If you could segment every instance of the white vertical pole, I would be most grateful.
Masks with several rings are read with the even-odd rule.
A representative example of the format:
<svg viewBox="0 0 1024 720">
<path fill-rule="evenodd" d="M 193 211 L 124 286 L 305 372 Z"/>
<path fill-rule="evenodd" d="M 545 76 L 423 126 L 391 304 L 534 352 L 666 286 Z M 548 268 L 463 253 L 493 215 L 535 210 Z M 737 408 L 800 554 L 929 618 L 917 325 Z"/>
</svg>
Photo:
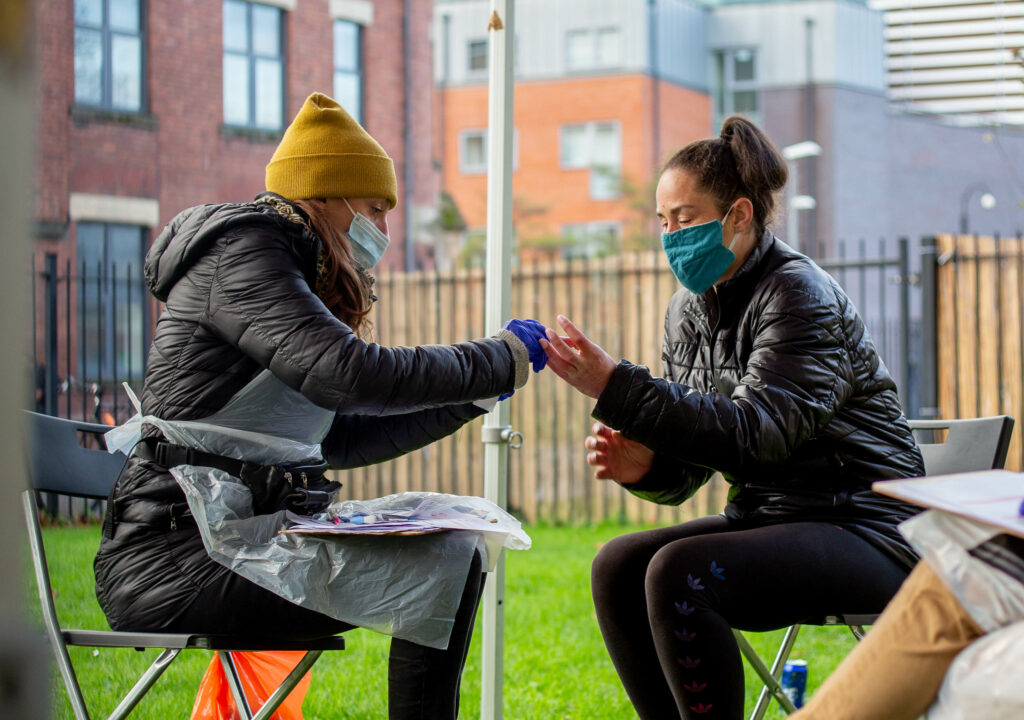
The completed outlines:
<svg viewBox="0 0 1024 720">
<path fill-rule="evenodd" d="M 488 333 L 495 333 L 509 316 L 512 224 L 513 58 L 514 35 L 513 16 L 514 0 L 491 0 L 489 24 L 489 84 L 487 192 L 486 328 Z M 501 720 L 503 714 L 502 699 L 504 608 L 504 557 L 501 557 L 495 570 L 487 580 L 483 598 L 481 720 Z M 503 508 L 507 507 L 508 442 L 485 442 L 485 497 Z M 491 438 L 510 422 L 508 403 L 502 402 L 484 420 L 484 437 Z"/>
<path fill-rule="evenodd" d="M 800 218 L 795 199 L 800 193 L 798 177 L 798 159 L 789 162 L 789 191 L 787 195 L 787 201 L 786 242 L 795 250 L 802 252 L 801 247 L 799 227 Z"/>
</svg>

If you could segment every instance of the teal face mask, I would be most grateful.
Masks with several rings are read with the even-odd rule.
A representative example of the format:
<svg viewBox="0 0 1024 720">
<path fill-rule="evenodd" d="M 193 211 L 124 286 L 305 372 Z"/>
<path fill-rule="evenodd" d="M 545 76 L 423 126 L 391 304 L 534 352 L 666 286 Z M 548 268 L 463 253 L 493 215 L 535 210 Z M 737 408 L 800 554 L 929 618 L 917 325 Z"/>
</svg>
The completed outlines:
<svg viewBox="0 0 1024 720">
<path fill-rule="evenodd" d="M 733 209 L 732 206 L 722 219 L 685 227 L 669 233 L 662 233 L 662 244 L 672 271 L 681 284 L 695 294 L 701 294 L 708 290 L 728 268 L 736 258 L 732 250 L 739 235 L 735 234 L 728 248 L 724 246 L 724 223 Z"/>
<path fill-rule="evenodd" d="M 389 245 L 389 237 L 381 231 L 369 218 L 353 210 L 347 200 L 343 198 L 346 205 L 354 216 L 347 234 L 349 239 L 354 258 L 359 265 L 365 270 L 373 268 L 379 261 Z"/>
</svg>

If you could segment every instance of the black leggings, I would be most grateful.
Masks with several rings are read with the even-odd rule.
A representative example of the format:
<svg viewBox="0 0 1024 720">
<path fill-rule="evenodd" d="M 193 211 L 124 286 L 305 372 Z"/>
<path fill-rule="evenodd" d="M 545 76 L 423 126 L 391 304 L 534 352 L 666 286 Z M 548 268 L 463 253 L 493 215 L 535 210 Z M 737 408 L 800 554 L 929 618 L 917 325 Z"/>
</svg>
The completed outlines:
<svg viewBox="0 0 1024 720">
<path fill-rule="evenodd" d="M 474 553 L 447 650 L 435 649 L 397 638 L 391 639 L 388 674 L 388 717 L 392 720 L 457 720 L 460 684 L 485 577 L 480 554 Z M 247 634 L 257 627 L 266 637 L 280 637 L 293 640 L 323 637 L 346 631 L 354 627 L 330 617 L 295 605 L 222 567 L 215 580 L 205 585 L 196 598 L 175 622 L 176 627 L 167 627 L 166 632 L 212 632 L 226 634 Z"/>
<path fill-rule="evenodd" d="M 634 707 L 642 720 L 697 717 L 736 720 L 743 718 L 744 686 L 742 659 L 730 629 L 766 631 L 798 623 L 820 621 L 828 614 L 880 612 L 902 583 L 908 572 L 858 535 L 829 523 L 805 522 L 742 529 L 722 516 L 710 516 L 672 527 L 629 534 L 615 538 L 602 548 L 592 566 L 592 589 L 599 625 L 611 658 Z"/>
</svg>

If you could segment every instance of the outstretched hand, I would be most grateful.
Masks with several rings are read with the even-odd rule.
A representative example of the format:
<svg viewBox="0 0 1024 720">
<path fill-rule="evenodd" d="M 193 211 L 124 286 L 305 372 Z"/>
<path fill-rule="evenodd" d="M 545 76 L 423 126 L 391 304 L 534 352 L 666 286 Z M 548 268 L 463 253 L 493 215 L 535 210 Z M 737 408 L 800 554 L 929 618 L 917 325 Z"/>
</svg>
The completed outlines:
<svg viewBox="0 0 1024 720">
<path fill-rule="evenodd" d="M 586 459 L 588 464 L 595 468 L 595 478 L 601 480 L 612 480 L 624 485 L 635 484 L 651 469 L 655 453 L 640 443 L 627 439 L 619 432 L 599 423 L 595 423 L 592 428 L 593 435 L 588 436 L 585 441 L 585 446 L 589 451 Z"/>
<path fill-rule="evenodd" d="M 566 317 L 557 315 L 558 322 L 566 333 L 565 337 L 559 336 L 552 327 L 546 330 L 547 340 L 541 339 L 540 343 L 548 357 L 548 365 L 553 372 L 582 393 L 596 400 L 606 387 L 616 366 L 615 362 L 605 350 L 590 340 Z"/>
</svg>

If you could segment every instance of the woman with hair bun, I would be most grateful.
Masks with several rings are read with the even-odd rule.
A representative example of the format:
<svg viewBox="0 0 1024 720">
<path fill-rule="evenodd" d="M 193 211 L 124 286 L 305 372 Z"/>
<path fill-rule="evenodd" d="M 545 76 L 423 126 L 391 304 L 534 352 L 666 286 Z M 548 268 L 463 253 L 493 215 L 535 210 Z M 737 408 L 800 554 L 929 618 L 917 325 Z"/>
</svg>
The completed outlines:
<svg viewBox="0 0 1024 720">
<path fill-rule="evenodd" d="M 828 614 L 880 612 L 918 559 L 895 526 L 917 511 L 910 505 L 870 492 L 873 480 L 923 475 L 923 460 L 900 408 L 895 386 L 853 304 L 832 277 L 769 231 L 775 196 L 787 180 L 783 157 L 759 128 L 742 117 L 728 118 L 719 137 L 692 142 L 672 157 L 662 171 L 656 194 L 663 245 L 673 272 L 683 287 L 672 297 L 666 314 L 662 380 L 643 367 L 614 360 L 564 317 L 558 317 L 566 338 L 548 329 L 545 344 L 551 370 L 595 401 L 593 434 L 585 442 L 596 478 L 615 481 L 637 496 L 663 504 L 681 504 L 718 472 L 730 486 L 725 512 L 673 526 L 619 536 L 601 548 L 592 567 L 592 588 L 598 621 L 609 653 L 638 715 L 644 719 L 708 717 L 737 720 L 743 716 L 744 684 L 741 658 L 731 629 L 764 631 L 822 619 Z"/>
</svg>

